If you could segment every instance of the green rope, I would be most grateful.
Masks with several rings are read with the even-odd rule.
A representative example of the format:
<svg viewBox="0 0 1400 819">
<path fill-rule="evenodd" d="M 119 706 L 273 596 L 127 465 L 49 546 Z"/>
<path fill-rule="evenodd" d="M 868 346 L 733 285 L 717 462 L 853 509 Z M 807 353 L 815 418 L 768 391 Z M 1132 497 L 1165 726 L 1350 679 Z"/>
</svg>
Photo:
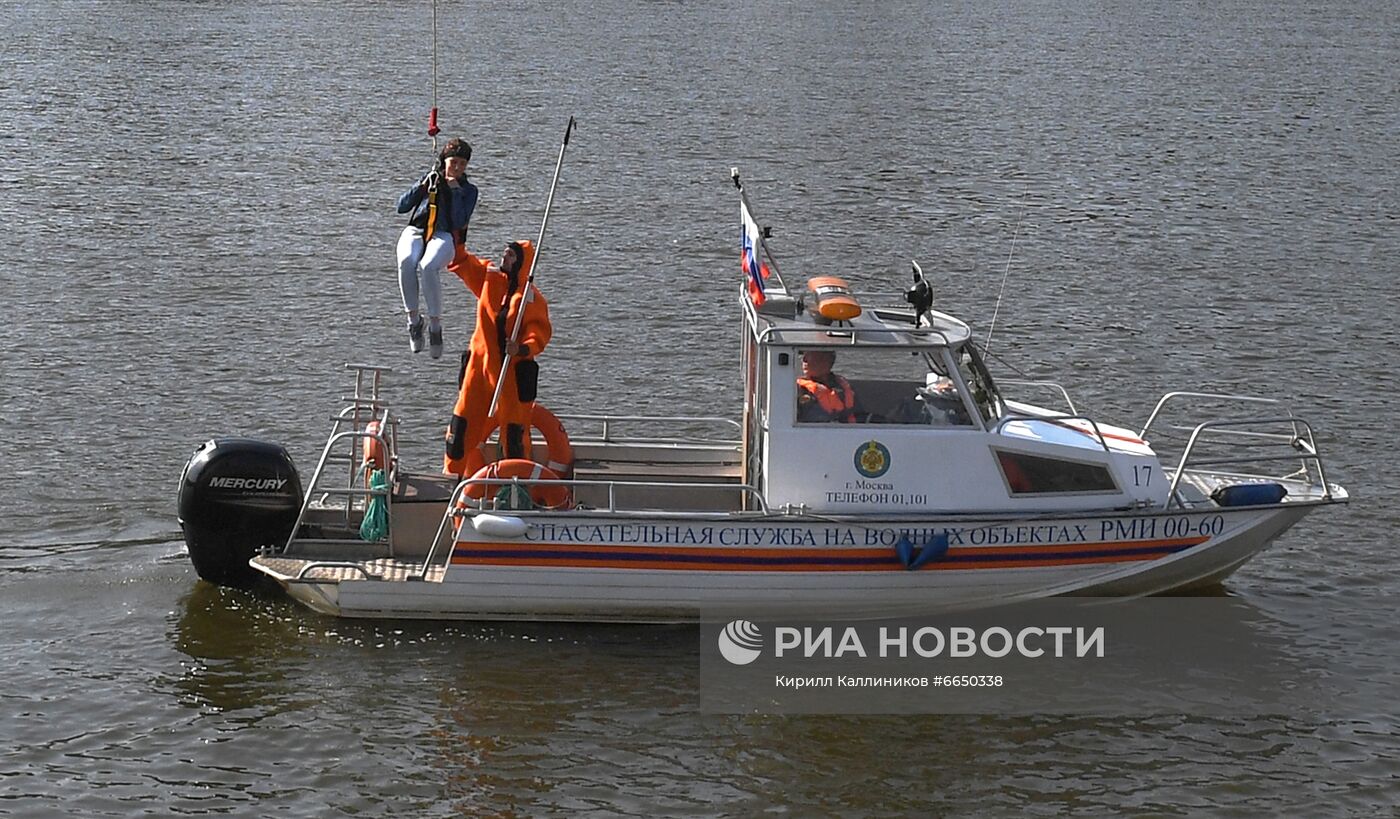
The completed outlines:
<svg viewBox="0 0 1400 819">
<path fill-rule="evenodd" d="M 363 541 L 374 542 L 384 539 L 388 535 L 387 499 L 388 481 L 384 470 L 375 470 L 370 474 L 369 489 L 387 493 L 371 495 L 359 533 Z"/>
<path fill-rule="evenodd" d="M 496 510 L 531 510 L 534 505 L 527 491 L 519 485 L 504 485 L 496 496 Z"/>
</svg>

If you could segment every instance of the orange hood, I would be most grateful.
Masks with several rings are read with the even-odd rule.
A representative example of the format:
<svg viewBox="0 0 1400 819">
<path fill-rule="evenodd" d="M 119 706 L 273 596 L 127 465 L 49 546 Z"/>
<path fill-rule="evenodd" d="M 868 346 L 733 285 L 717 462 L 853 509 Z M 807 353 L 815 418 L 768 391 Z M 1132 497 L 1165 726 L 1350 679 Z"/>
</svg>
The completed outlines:
<svg viewBox="0 0 1400 819">
<path fill-rule="evenodd" d="M 529 240 L 524 240 L 513 243 L 521 247 L 521 262 L 519 270 L 519 274 L 523 284 L 524 277 L 528 275 L 531 269 L 531 265 L 535 254 L 535 249 L 533 243 Z"/>
</svg>

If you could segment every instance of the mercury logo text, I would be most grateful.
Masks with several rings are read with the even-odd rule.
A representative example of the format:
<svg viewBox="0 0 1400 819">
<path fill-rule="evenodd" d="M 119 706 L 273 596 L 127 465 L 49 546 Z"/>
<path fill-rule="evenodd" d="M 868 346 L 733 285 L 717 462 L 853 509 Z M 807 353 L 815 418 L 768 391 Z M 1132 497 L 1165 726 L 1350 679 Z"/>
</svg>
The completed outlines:
<svg viewBox="0 0 1400 819">
<path fill-rule="evenodd" d="M 281 478 L 215 477 L 210 482 L 210 487 L 215 488 L 224 488 L 262 491 L 269 490 L 280 490 L 287 483 L 287 479 Z"/>
</svg>

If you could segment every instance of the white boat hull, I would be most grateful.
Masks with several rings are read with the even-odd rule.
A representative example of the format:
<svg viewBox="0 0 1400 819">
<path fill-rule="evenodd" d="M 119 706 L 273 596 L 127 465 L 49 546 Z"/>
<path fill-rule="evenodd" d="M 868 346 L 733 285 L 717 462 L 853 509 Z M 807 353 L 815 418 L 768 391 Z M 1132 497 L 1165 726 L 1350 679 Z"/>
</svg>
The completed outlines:
<svg viewBox="0 0 1400 819">
<path fill-rule="evenodd" d="M 1101 516 L 999 520 L 882 521 L 859 524 L 783 517 L 652 519 L 553 514 L 530 518 L 528 534 L 516 539 L 487 539 L 465 525 L 446 570 L 427 580 L 380 579 L 361 573 L 322 579 L 314 569 L 299 579 L 272 573 L 295 599 L 320 612 L 346 617 L 621 622 L 679 622 L 732 613 L 754 617 L 807 615 L 827 617 L 874 618 L 983 607 L 1057 595 L 1131 596 L 1164 593 L 1218 582 L 1296 523 L 1315 503 L 1285 503 L 1270 506 L 1157 514 L 1142 512 Z M 948 551 L 918 569 L 906 569 L 893 544 L 903 535 L 919 546 L 947 532 Z"/>
</svg>

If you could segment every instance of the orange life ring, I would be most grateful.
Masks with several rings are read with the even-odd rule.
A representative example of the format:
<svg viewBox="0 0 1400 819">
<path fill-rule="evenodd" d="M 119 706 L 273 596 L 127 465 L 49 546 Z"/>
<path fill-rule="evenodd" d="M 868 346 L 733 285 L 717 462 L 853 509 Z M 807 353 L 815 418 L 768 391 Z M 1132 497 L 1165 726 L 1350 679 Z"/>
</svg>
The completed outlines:
<svg viewBox="0 0 1400 819">
<path fill-rule="evenodd" d="M 575 456 L 569 437 L 562 423 L 554 414 L 543 405 L 537 402 L 533 406 L 529 425 L 540 432 L 544 438 L 548 448 L 547 459 L 540 463 L 564 480 L 572 479 Z M 485 459 L 477 448 L 467 454 L 467 470 L 475 473 L 485 466 Z M 488 419 L 488 425 L 484 437 L 488 438 L 498 425 L 496 419 Z"/>
<path fill-rule="evenodd" d="M 472 475 L 471 480 L 518 479 L 525 481 L 542 480 L 561 480 L 558 474 L 545 465 L 526 459 L 504 459 L 482 467 Z M 537 506 L 553 509 L 565 509 L 571 505 L 572 499 L 568 486 L 532 484 L 528 486 L 531 499 Z M 464 490 L 467 496 L 479 500 L 490 494 L 494 496 L 500 488 L 501 484 L 472 483 Z"/>
<path fill-rule="evenodd" d="M 575 459 L 575 455 L 568 435 L 562 423 L 553 413 L 541 404 L 535 403 L 532 410 L 531 426 L 540 431 L 545 440 L 548 450 L 548 460 L 543 465 L 560 475 L 564 479 L 572 479 Z"/>
</svg>

